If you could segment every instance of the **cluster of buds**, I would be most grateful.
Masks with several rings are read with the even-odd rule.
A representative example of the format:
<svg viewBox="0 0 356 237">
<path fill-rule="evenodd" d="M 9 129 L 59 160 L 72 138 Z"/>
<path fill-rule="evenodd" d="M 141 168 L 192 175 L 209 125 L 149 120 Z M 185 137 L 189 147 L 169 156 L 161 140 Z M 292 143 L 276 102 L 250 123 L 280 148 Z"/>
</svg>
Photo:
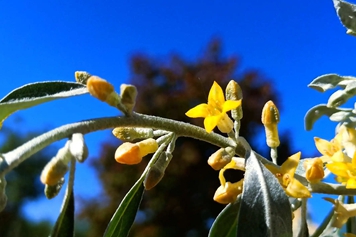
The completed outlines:
<svg viewBox="0 0 356 237">
<path fill-rule="evenodd" d="M 64 182 L 64 177 L 69 169 L 69 162 L 73 159 L 79 162 L 84 162 L 88 156 L 88 149 L 84 141 L 84 138 L 82 134 L 77 133 L 72 135 L 71 139 L 68 140 L 63 148 L 59 149 L 55 157 L 52 158 L 46 165 L 42 171 L 40 178 L 41 182 L 46 185 L 45 190 L 46 197 L 50 199 L 56 196 L 60 190 Z"/>
<path fill-rule="evenodd" d="M 136 86 L 123 84 L 120 88 L 120 95 L 116 92 L 113 85 L 107 81 L 97 76 L 93 76 L 86 72 L 78 71 L 80 72 L 75 72 L 75 77 L 77 82 L 81 83 L 86 85 L 88 90 L 91 95 L 104 102 L 112 106 L 117 108 L 129 116 L 132 115 L 133 109 L 135 105 L 137 93 Z"/>
</svg>

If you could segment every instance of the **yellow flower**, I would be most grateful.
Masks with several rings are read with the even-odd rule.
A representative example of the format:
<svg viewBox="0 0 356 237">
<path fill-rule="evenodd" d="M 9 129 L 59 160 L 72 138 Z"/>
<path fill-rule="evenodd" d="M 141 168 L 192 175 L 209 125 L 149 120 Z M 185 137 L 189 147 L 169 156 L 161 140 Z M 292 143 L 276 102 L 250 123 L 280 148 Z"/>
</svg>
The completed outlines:
<svg viewBox="0 0 356 237">
<path fill-rule="evenodd" d="M 214 81 L 209 93 L 208 98 L 208 104 L 203 103 L 198 105 L 186 112 L 186 116 L 193 118 L 204 117 L 204 125 L 205 129 L 209 134 L 217 125 L 221 132 L 225 133 L 229 133 L 233 127 L 233 123 L 226 113 L 231 110 L 236 108 L 241 105 L 241 100 L 236 101 L 230 100 L 225 101 L 224 93 L 221 87 Z"/>
<path fill-rule="evenodd" d="M 356 152 L 355 152 L 351 162 L 347 162 L 343 161 L 339 162 L 333 162 L 329 164 L 326 164 L 326 166 L 331 172 L 337 176 L 336 179 L 339 182 L 345 185 L 346 183 L 346 188 L 349 189 L 356 189 Z"/>
<path fill-rule="evenodd" d="M 270 170 L 276 177 L 285 191 L 287 195 L 292 197 L 299 198 L 304 198 L 311 197 L 311 195 L 308 189 L 301 183 L 296 179 L 294 177 L 295 172 L 299 162 L 301 153 L 299 152 L 289 157 L 281 166 L 282 167 L 274 167 L 276 166 L 265 164 L 266 168 Z"/>
<path fill-rule="evenodd" d="M 226 182 L 226 180 L 224 176 L 224 172 L 228 169 L 233 169 L 245 171 L 245 159 L 241 158 L 238 158 L 234 157 L 224 168 L 220 170 L 219 174 L 219 178 L 221 185 L 216 191 L 214 195 L 214 201 L 215 201 L 222 204 L 226 204 L 234 202 L 237 198 L 238 195 L 242 193 L 243 187 L 243 178 L 239 181 L 233 183 L 229 182 Z"/>
<path fill-rule="evenodd" d="M 334 204 L 334 213 L 335 217 L 333 222 L 332 225 L 334 227 L 340 228 L 347 222 L 348 218 L 356 216 L 356 204 L 345 204 L 340 202 L 339 200 L 330 198 L 324 198 L 325 200 L 330 202 Z"/>
<path fill-rule="evenodd" d="M 323 155 L 321 158 L 324 162 L 329 162 L 335 154 L 335 158 L 337 159 L 341 159 L 340 155 L 342 155 L 342 147 L 339 138 L 340 138 L 337 134 L 334 139 L 330 141 L 330 142 L 324 139 L 318 138 L 319 137 L 314 137 L 315 145 L 318 151 Z"/>
</svg>

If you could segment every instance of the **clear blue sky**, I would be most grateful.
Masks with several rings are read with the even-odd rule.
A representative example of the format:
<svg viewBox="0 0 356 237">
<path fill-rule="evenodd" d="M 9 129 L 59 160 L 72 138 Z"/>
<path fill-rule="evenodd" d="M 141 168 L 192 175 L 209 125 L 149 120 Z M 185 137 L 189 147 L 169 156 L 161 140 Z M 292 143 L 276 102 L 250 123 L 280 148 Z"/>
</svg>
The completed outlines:
<svg viewBox="0 0 356 237">
<path fill-rule="evenodd" d="M 307 110 L 318 103 L 325 103 L 330 94 L 324 95 L 306 87 L 311 80 L 322 74 L 333 73 L 344 75 L 356 75 L 354 60 L 356 53 L 356 38 L 345 34 L 345 30 L 336 16 L 332 1 L 312 1 L 308 0 L 290 1 L 281 0 L 271 1 L 252 0 L 248 1 L 186 1 L 87 1 L 0 1 L 0 59 L 1 77 L 0 98 L 18 86 L 36 81 L 57 80 L 73 81 L 74 71 L 84 70 L 107 79 L 118 88 L 121 83 L 127 81 L 130 75 L 128 65 L 129 57 L 136 52 L 142 52 L 155 57 L 162 57 L 173 52 L 178 53 L 188 60 L 193 60 L 202 54 L 204 48 L 213 37 L 218 37 L 222 40 L 225 55 L 238 55 L 242 60 L 241 70 L 254 68 L 260 70 L 273 82 L 282 100 L 282 107 L 280 127 L 281 131 L 289 129 L 293 140 L 293 151 L 301 150 L 309 152 L 305 156 L 314 154 L 313 136 L 318 136 L 330 139 L 334 132 L 334 124 L 325 119 L 317 123 L 314 130 L 308 133 L 304 129 L 303 118 Z M 20 127 L 23 132 L 45 128 L 47 130 L 63 124 L 96 117 L 117 115 L 116 111 L 87 95 L 81 97 L 57 101 L 24 111 L 20 111 L 5 121 L 4 126 L 15 126 L 18 116 L 24 119 Z M 85 165 L 79 165 L 76 186 L 81 196 L 96 196 L 100 191 L 94 173 Z M 58 199 L 36 203 L 25 208 L 27 214 L 36 211 L 39 215 L 30 215 L 36 219 L 56 215 L 60 200 Z M 109 132 L 100 132 L 86 136 L 92 157 L 96 156 L 100 142 L 104 141 L 110 136 Z"/>
</svg>

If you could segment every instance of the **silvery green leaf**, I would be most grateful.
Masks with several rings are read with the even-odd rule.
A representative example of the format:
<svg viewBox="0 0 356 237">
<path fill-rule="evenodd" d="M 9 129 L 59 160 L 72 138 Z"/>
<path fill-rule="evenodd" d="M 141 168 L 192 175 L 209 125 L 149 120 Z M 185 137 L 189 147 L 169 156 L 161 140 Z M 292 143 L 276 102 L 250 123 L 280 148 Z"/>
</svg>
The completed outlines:
<svg viewBox="0 0 356 237">
<path fill-rule="evenodd" d="M 335 9 L 336 9 L 337 14 L 339 17 L 343 25 L 348 29 L 348 33 L 351 33 L 356 32 L 356 5 L 344 1 L 338 0 L 333 0 Z"/>
<path fill-rule="evenodd" d="M 330 116 L 330 120 L 336 122 L 340 122 L 346 120 L 350 115 L 354 115 L 353 114 L 351 111 L 340 111 L 335 113 Z"/>
<path fill-rule="evenodd" d="M 69 97 L 83 94 L 88 93 L 86 86 L 79 83 L 72 82 L 56 81 L 49 81 L 47 82 L 38 82 L 25 85 L 14 90 L 0 100 L 0 129 L 3 122 L 9 115 L 18 110 L 25 109 L 43 103 L 53 100 L 61 98 L 65 98 Z"/>
<path fill-rule="evenodd" d="M 339 90 L 332 94 L 329 98 L 327 105 L 329 107 L 337 107 L 347 102 L 347 100 L 355 96 L 356 92 L 356 81 L 352 81 L 346 86 L 344 90 Z"/>
<path fill-rule="evenodd" d="M 143 195 L 144 191 L 143 180 L 144 176 L 142 176 L 126 194 L 119 206 L 112 217 L 104 233 L 104 237 L 118 237 L 116 236 L 124 237 L 128 236 L 129 232 L 134 221 L 135 217 L 140 205 Z"/>
<path fill-rule="evenodd" d="M 325 74 L 314 79 L 308 86 L 309 87 L 314 89 L 320 92 L 324 92 L 327 90 L 335 88 L 337 86 L 344 88 L 352 81 L 356 81 L 356 77 L 346 76 L 340 76 L 336 74 Z"/>
<path fill-rule="evenodd" d="M 57 220 L 50 236 L 51 237 L 74 237 L 74 208 L 75 210 L 74 197 L 73 192 L 69 193 L 65 198 L 69 200 L 63 200 L 63 202 L 67 202 L 67 205 L 65 205 L 63 211 L 62 209 L 60 215 Z"/>
<path fill-rule="evenodd" d="M 336 112 L 340 111 L 339 109 L 335 108 L 331 108 L 324 104 L 321 104 L 317 105 L 308 110 L 304 118 L 305 128 L 308 132 L 309 131 L 313 128 L 314 123 L 322 116 L 325 115 L 329 117 Z"/>
<path fill-rule="evenodd" d="M 260 236 L 289 237 L 293 236 L 292 227 L 292 214 L 289 200 L 277 179 L 271 172 L 266 169 L 253 152 L 248 153 L 246 159 L 246 171 L 244 181 L 243 191 L 240 203 L 240 208 L 238 220 L 237 236 L 251 236 L 258 237 Z"/>
</svg>

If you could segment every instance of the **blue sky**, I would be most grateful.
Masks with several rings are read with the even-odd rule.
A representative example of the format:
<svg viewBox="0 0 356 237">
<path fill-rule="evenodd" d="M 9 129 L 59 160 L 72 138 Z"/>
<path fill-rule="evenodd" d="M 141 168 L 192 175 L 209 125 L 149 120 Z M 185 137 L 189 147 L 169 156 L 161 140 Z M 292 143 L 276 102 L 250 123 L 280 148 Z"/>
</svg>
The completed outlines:
<svg viewBox="0 0 356 237">
<path fill-rule="evenodd" d="M 54 1 L 0 1 L 0 58 L 1 78 L 0 97 L 4 96 L 11 90 L 24 84 L 37 81 L 58 80 L 72 81 L 75 70 L 84 70 L 107 79 L 117 87 L 130 78 L 128 62 L 131 55 L 140 52 L 159 58 L 172 53 L 178 53 L 188 60 L 193 60 L 201 55 L 208 42 L 215 37 L 222 39 L 225 55 L 238 55 L 242 60 L 240 70 L 257 69 L 263 72 L 272 82 L 282 100 L 280 130 L 284 131 L 289 130 L 293 141 L 293 151 L 306 150 L 306 156 L 314 154 L 313 136 L 318 136 L 328 139 L 332 138 L 335 124 L 323 119 L 317 123 L 313 131 L 305 132 L 303 119 L 307 110 L 317 104 L 326 102 L 330 93 L 322 94 L 307 87 L 311 80 L 320 75 L 328 73 L 335 73 L 343 75 L 356 75 L 356 69 L 353 60 L 356 54 L 356 38 L 345 34 L 345 30 L 336 15 L 332 1 L 317 1 L 301 0 L 292 2 L 283 0 L 269 1 L 252 0 L 248 1 L 186 1 Z M 4 126 L 18 126 L 16 120 L 21 117 L 21 132 L 43 129 L 47 130 L 63 124 L 96 117 L 118 115 L 117 111 L 86 95 L 81 97 L 57 101 L 24 111 L 20 111 L 5 121 Z M 78 172 L 76 184 L 77 194 L 84 196 L 96 196 L 100 190 L 94 173 L 90 171 L 87 164 L 78 165 Z M 39 213 L 30 217 L 36 219 L 56 215 L 59 209 L 60 197 L 50 201 L 34 203 L 26 208 L 26 213 Z M 96 156 L 100 143 L 110 137 L 110 131 L 93 133 L 86 136 L 92 157 Z M 53 211 L 48 213 L 48 204 Z"/>
</svg>

